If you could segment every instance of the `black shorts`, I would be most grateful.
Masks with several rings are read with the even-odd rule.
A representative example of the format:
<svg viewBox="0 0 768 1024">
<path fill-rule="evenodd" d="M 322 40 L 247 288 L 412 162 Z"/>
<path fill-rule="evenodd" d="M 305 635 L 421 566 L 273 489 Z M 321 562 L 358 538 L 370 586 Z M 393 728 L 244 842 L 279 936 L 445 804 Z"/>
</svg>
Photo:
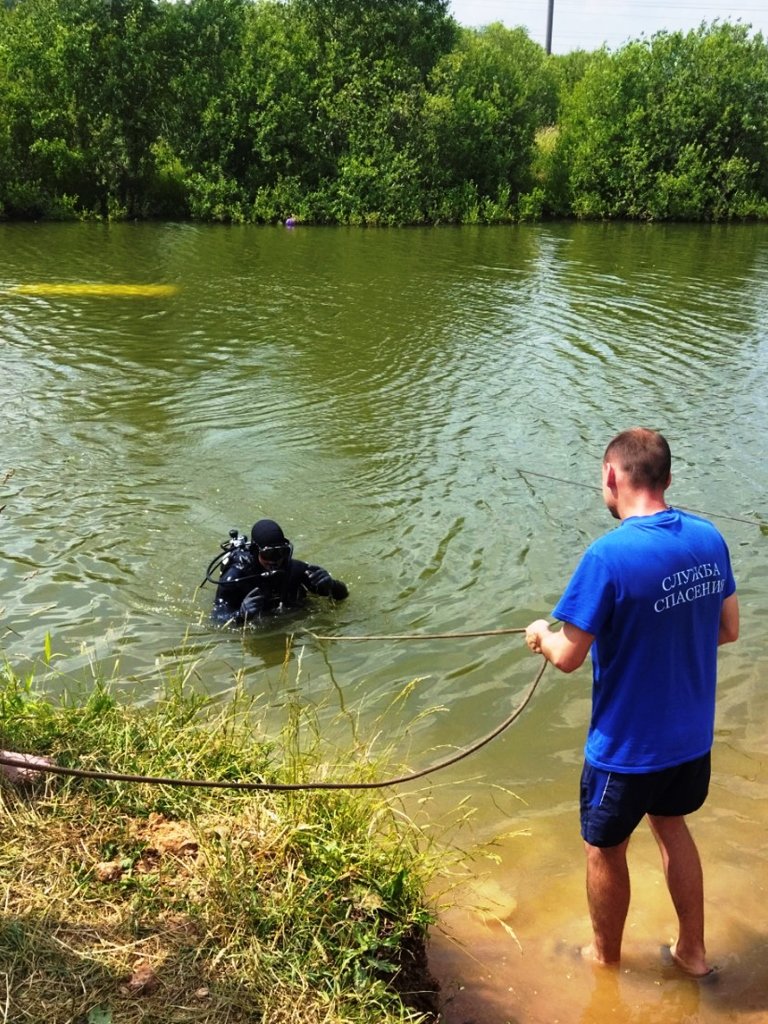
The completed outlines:
<svg viewBox="0 0 768 1024">
<path fill-rule="evenodd" d="M 659 771 L 640 774 L 618 773 L 596 768 L 585 762 L 581 779 L 581 794 L 580 801 L 582 838 L 593 847 L 608 847 L 618 845 L 628 838 L 646 814 L 664 816 L 682 816 L 696 811 L 703 805 L 708 792 L 711 769 L 711 759 L 709 753 L 692 761 Z"/>
</svg>

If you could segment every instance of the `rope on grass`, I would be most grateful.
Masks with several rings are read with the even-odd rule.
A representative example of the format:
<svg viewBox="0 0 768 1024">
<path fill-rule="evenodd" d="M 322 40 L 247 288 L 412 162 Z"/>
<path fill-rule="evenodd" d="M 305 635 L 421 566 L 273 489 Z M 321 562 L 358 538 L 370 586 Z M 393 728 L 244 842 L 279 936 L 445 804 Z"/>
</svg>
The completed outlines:
<svg viewBox="0 0 768 1024">
<path fill-rule="evenodd" d="M 0 754 L 0 764 L 25 770 L 85 779 L 193 788 L 224 789 L 243 791 L 297 791 L 320 790 L 372 790 L 386 788 L 411 782 L 446 768 L 466 758 L 479 750 L 505 731 L 521 714 L 532 698 L 548 664 L 544 658 L 543 663 L 519 704 L 507 718 L 486 735 L 470 746 L 445 759 L 423 769 L 380 781 L 364 782 L 321 782 L 289 783 L 245 782 L 239 781 L 179 779 L 63 767 L 52 764 L 34 764 Z"/>
</svg>

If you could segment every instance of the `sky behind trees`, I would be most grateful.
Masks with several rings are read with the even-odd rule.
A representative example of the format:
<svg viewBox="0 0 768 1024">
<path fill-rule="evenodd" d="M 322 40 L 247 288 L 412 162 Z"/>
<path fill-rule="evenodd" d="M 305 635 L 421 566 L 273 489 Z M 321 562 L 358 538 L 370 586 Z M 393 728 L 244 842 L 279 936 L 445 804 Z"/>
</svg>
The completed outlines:
<svg viewBox="0 0 768 1024">
<path fill-rule="evenodd" d="M 710 23 L 716 20 L 745 23 L 768 39 L 768 2 L 764 0 L 747 0 L 743 2 L 719 3 L 715 0 L 678 0 L 672 3 L 661 0 L 554 0 L 552 46 L 552 53 L 565 53 L 577 49 L 595 50 L 605 43 L 613 50 L 627 41 L 665 29 L 672 31 L 694 29 L 703 21 Z M 548 0 L 451 0 L 451 13 L 463 25 L 476 27 L 499 21 L 510 28 L 521 25 L 527 29 L 532 39 L 544 46 L 546 35 Z"/>
</svg>

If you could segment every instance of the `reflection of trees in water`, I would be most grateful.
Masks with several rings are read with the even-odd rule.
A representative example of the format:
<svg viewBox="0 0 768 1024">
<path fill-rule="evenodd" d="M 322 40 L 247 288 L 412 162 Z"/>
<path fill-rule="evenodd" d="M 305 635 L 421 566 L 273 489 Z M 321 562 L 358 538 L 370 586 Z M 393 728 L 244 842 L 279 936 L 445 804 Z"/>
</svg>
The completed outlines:
<svg viewBox="0 0 768 1024">
<path fill-rule="evenodd" d="M 573 225 L 568 232 L 569 244 L 559 251 L 564 283 L 578 301 L 584 315 L 612 325 L 617 351 L 621 351 L 628 336 L 645 329 L 647 342 L 659 341 L 669 348 L 681 343 L 692 344 L 701 361 L 710 361 L 725 344 L 740 338 L 754 341 L 756 325 L 767 314 L 761 282 L 765 271 L 765 231 L 759 227 L 612 224 L 601 226 Z"/>
</svg>

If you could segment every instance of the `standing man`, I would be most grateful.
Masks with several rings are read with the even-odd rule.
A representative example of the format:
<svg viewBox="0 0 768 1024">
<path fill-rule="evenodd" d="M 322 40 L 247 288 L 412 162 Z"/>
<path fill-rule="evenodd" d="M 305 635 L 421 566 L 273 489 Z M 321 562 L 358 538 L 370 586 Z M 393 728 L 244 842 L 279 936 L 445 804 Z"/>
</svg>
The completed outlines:
<svg viewBox="0 0 768 1024">
<path fill-rule="evenodd" d="M 602 468 L 603 500 L 620 526 L 589 545 L 552 615 L 563 627 L 554 632 L 545 620 L 535 620 L 526 629 L 526 643 L 566 674 L 580 667 L 591 649 L 593 665 L 592 711 L 581 783 L 581 827 L 586 851 L 588 900 L 594 939 L 581 953 L 600 964 L 618 964 L 630 896 L 627 850 L 631 834 L 645 815 L 660 850 L 666 880 L 679 922 L 678 937 L 669 950 L 674 963 L 687 974 L 700 978 L 712 972 L 705 954 L 702 868 L 697 849 L 684 817 L 701 807 L 707 795 L 714 728 L 717 647 L 738 639 L 739 609 L 727 545 L 710 522 L 666 505 L 664 494 L 671 481 L 671 453 L 666 439 L 655 431 L 638 427 L 616 435 L 605 450 Z"/>
</svg>

